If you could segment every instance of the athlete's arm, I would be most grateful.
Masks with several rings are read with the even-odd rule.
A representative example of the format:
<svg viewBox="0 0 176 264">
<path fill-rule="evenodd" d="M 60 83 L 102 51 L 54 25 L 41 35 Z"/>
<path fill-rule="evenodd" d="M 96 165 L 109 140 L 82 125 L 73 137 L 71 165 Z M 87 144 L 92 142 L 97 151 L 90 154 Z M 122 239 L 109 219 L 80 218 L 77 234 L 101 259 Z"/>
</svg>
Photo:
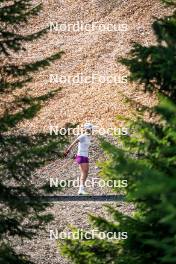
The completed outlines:
<svg viewBox="0 0 176 264">
<path fill-rule="evenodd" d="M 79 139 L 77 139 L 74 141 L 73 142 L 66 150 L 64 154 L 65 158 L 76 143 L 77 144 L 79 141 Z"/>
</svg>

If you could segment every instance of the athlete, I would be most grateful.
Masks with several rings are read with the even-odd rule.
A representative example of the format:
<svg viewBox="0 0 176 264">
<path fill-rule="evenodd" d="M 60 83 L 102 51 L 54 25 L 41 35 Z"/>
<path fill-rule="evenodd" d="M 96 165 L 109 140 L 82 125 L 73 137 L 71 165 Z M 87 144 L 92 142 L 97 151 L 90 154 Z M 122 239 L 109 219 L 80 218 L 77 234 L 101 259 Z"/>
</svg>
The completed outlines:
<svg viewBox="0 0 176 264">
<path fill-rule="evenodd" d="M 65 157 L 67 156 L 70 151 L 73 147 L 75 145 L 78 143 L 78 151 L 75 159 L 77 163 L 79 166 L 81 174 L 79 180 L 79 189 L 78 194 L 81 195 L 88 195 L 84 188 L 85 188 L 85 183 L 88 175 L 89 167 L 89 147 L 91 142 L 91 138 L 93 127 L 94 126 L 90 123 L 86 123 L 85 125 L 84 123 L 84 133 L 79 136 L 67 149 L 65 152 Z"/>
</svg>

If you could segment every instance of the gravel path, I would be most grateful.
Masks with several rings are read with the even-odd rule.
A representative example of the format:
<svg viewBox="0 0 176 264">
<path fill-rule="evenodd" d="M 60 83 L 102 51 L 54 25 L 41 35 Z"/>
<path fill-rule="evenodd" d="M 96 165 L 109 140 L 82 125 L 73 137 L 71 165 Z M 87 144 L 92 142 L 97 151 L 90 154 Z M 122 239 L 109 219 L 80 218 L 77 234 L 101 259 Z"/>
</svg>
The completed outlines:
<svg viewBox="0 0 176 264">
<path fill-rule="evenodd" d="M 94 214 L 102 216 L 109 218 L 107 214 L 106 209 L 102 206 L 107 203 L 92 202 L 94 203 L 88 202 L 76 202 L 78 203 L 70 202 L 65 202 L 67 203 L 55 204 L 50 211 L 54 214 L 55 220 L 48 226 L 46 231 L 39 232 L 37 237 L 36 237 L 31 241 L 24 241 L 24 245 L 20 245 L 18 241 L 16 241 L 15 246 L 17 243 L 17 249 L 30 255 L 33 261 L 38 264 L 62 264 L 71 263 L 63 257 L 62 257 L 57 247 L 57 240 L 54 239 L 50 240 L 50 230 L 56 231 L 56 229 L 60 231 L 67 231 L 68 224 L 73 226 L 87 230 L 91 230 L 89 223 L 88 214 Z M 129 214 L 134 210 L 133 206 L 128 204 L 122 203 L 108 203 L 109 204 L 115 207 L 120 211 L 124 213 Z"/>
<path fill-rule="evenodd" d="M 89 222 L 88 215 L 91 214 L 103 216 L 109 219 L 111 219 L 104 207 L 105 204 L 111 205 L 120 211 L 126 214 L 131 214 L 134 210 L 133 204 L 127 204 L 123 202 L 102 202 L 80 201 L 74 202 L 70 201 L 68 202 L 55 202 L 52 207 L 46 210 L 54 215 L 54 220 L 47 226 L 46 231 L 40 231 L 37 236 L 30 241 L 26 240 L 25 239 L 22 245 L 19 240 L 15 240 L 14 244 L 18 251 L 29 254 L 34 262 L 38 264 L 64 264 L 71 263 L 63 257 L 61 255 L 57 246 L 57 240 L 53 238 L 51 241 L 50 237 L 50 230 L 57 231 L 55 230 L 67 232 L 70 225 L 87 230 L 92 230 Z M 76 163 L 69 157 L 64 160 L 58 160 L 37 171 L 33 179 L 36 185 L 39 185 L 48 182 L 50 177 L 60 180 L 63 179 L 76 179 L 79 175 L 79 169 Z M 93 141 L 90 150 L 90 170 L 89 179 L 100 178 L 99 174 L 100 170 L 96 162 L 102 160 L 105 158 L 102 150 L 98 144 L 96 137 L 93 137 Z M 88 192 L 93 195 L 102 195 L 115 194 L 109 187 L 99 187 L 95 186 L 95 188 L 87 188 Z M 66 188 L 61 191 L 56 191 L 54 195 L 76 195 L 79 188 Z M 75 150 L 69 155 L 72 156 Z"/>
</svg>

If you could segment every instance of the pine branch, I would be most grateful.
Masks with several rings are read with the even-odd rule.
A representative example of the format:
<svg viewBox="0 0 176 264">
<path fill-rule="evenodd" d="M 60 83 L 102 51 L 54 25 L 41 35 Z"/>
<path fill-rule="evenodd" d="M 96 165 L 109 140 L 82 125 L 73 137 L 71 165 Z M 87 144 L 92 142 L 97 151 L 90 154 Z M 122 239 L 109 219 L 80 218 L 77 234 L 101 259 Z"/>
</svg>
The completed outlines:
<svg viewBox="0 0 176 264">
<path fill-rule="evenodd" d="M 41 10 L 42 6 L 41 4 L 37 5 L 34 8 L 31 0 L 20 0 L 18 1 L 13 1 L 13 3 L 12 5 L 12 1 L 6 1 L 7 3 L 7 5 L 6 5 L 1 8 L 0 9 L 0 21 L 6 23 L 6 25 L 18 25 L 27 24 L 30 18 L 34 16 L 38 15 Z"/>
</svg>

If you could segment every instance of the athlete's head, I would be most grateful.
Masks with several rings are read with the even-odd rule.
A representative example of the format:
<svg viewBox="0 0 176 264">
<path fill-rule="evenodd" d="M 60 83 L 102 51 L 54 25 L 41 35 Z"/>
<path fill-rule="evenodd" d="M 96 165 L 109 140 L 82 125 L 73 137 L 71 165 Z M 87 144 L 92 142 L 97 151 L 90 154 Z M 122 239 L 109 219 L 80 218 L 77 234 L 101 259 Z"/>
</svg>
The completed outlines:
<svg viewBox="0 0 176 264">
<path fill-rule="evenodd" d="M 85 132 L 89 134 L 92 134 L 93 126 L 91 123 L 85 123 L 84 126 Z"/>
</svg>

